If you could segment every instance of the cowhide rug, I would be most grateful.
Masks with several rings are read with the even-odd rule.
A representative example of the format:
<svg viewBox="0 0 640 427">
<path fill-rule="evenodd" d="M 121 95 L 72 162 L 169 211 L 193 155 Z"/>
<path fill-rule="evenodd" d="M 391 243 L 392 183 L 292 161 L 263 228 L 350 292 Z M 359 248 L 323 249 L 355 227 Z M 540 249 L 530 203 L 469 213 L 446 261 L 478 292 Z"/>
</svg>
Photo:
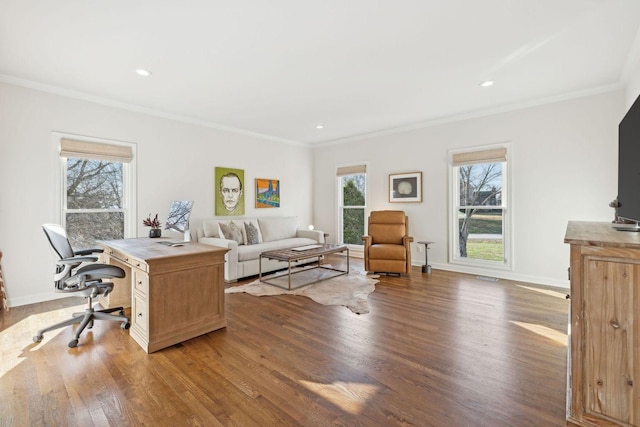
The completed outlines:
<svg viewBox="0 0 640 427">
<path fill-rule="evenodd" d="M 374 291 L 379 275 L 366 275 L 365 273 L 352 270 L 349 274 L 330 278 L 313 284 L 290 290 L 258 281 L 242 285 L 230 287 L 224 290 L 227 294 L 244 292 L 256 296 L 295 295 L 307 297 L 322 305 L 337 305 L 346 307 L 356 314 L 365 314 L 370 312 L 368 301 L 368 295 Z M 304 269 L 304 271 L 292 275 L 292 288 L 300 283 L 314 280 L 325 275 L 334 275 L 335 271 L 323 269 Z M 287 274 L 280 272 L 262 278 L 282 285 L 287 286 Z"/>
</svg>

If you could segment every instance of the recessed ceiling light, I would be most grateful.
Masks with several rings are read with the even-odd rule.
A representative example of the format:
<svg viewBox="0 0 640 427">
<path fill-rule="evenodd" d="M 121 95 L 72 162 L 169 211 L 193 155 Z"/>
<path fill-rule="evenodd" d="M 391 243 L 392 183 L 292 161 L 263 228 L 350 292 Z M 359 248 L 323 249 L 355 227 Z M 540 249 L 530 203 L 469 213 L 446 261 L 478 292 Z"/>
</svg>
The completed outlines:
<svg viewBox="0 0 640 427">
<path fill-rule="evenodd" d="M 489 87 L 493 85 L 494 83 L 494 81 L 488 80 L 481 83 L 480 82 L 480 86 L 485 87 Z"/>
<path fill-rule="evenodd" d="M 141 76 L 148 77 L 152 75 L 152 72 L 145 69 L 138 69 L 137 68 L 136 73 Z"/>
<path fill-rule="evenodd" d="M 324 127 L 325 126 L 318 124 L 320 125 L 316 125 L 316 129 L 323 129 Z"/>
</svg>

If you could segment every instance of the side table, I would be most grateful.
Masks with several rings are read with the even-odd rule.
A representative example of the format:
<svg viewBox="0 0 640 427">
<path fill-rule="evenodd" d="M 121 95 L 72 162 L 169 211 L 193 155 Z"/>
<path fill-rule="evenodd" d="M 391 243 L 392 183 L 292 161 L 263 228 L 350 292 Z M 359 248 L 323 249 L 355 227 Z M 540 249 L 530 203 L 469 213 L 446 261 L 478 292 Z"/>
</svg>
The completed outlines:
<svg viewBox="0 0 640 427">
<path fill-rule="evenodd" d="M 428 263 L 428 255 L 429 245 L 434 243 L 436 242 L 430 241 L 419 241 L 416 243 L 425 245 L 425 262 L 423 266 L 422 267 L 422 273 L 424 273 L 431 274 L 432 270 L 432 268 Z"/>
</svg>

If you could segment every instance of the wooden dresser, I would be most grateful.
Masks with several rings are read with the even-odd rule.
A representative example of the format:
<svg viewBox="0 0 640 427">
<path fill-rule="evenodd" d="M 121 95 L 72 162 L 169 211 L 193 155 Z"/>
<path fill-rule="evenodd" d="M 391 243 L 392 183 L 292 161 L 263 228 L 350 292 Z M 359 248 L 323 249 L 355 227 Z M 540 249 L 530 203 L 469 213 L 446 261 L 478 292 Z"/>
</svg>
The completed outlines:
<svg viewBox="0 0 640 427">
<path fill-rule="evenodd" d="M 123 289 L 115 290 L 113 299 L 105 302 L 109 305 L 118 305 L 131 306 L 131 322 L 130 335 L 146 352 L 150 353 L 226 326 L 224 294 L 224 256 L 228 249 L 192 242 L 173 247 L 160 244 L 161 239 L 137 238 L 119 240 L 99 241 L 105 248 L 104 261 L 118 266 L 124 269 L 126 273 L 125 281 L 115 284 Z M 129 301 L 125 300 L 125 295 L 130 295 Z"/>
<path fill-rule="evenodd" d="M 570 244 L 570 285 L 571 291 L 569 359 L 568 364 L 567 423 L 571 426 L 640 426 L 640 233 L 614 230 L 611 223 L 589 222 L 569 222 L 564 242 Z"/>
</svg>

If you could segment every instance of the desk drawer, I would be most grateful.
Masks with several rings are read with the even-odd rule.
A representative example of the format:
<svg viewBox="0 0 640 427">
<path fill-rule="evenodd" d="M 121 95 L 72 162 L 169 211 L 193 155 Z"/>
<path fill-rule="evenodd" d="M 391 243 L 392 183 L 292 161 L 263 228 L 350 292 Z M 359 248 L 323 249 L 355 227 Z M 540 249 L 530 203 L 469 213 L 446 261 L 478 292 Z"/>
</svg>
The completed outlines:
<svg viewBox="0 0 640 427">
<path fill-rule="evenodd" d="M 149 283 L 149 278 L 148 274 L 142 271 L 133 269 L 132 271 L 133 277 L 133 281 L 134 289 L 143 296 L 148 297 Z"/>
<path fill-rule="evenodd" d="M 107 252 L 109 256 L 115 258 L 128 265 L 132 267 L 137 268 L 146 272 L 148 272 L 148 265 L 143 261 L 114 249 L 108 248 Z"/>
<path fill-rule="evenodd" d="M 144 337 L 147 337 L 148 331 L 148 304 L 146 300 L 135 294 L 134 295 L 132 301 L 132 309 L 131 313 L 132 327 L 138 329 L 142 332 Z"/>
</svg>

